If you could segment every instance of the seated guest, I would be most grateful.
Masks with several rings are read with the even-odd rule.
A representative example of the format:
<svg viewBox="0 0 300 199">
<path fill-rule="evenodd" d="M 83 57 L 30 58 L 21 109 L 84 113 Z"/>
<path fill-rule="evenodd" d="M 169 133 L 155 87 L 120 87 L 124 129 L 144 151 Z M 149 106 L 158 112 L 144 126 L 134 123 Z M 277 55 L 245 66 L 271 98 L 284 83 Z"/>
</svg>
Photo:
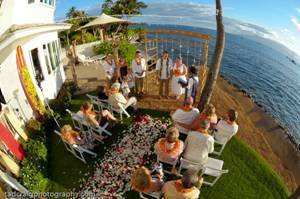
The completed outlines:
<svg viewBox="0 0 300 199">
<path fill-rule="evenodd" d="M 128 76 L 126 75 L 124 76 L 123 76 L 121 85 L 122 93 L 124 96 L 125 97 L 127 98 L 130 92 L 130 89 L 128 83 Z"/>
<path fill-rule="evenodd" d="M 207 162 L 208 158 L 208 154 L 213 152 L 214 150 L 214 138 L 210 135 L 208 133 L 209 126 L 209 122 L 206 120 L 202 120 L 200 123 L 200 128 L 196 131 L 190 131 L 185 141 L 185 150 L 183 154 L 183 158 L 196 163 L 200 165 L 204 165 Z"/>
<path fill-rule="evenodd" d="M 64 125 L 61 129 L 61 134 L 62 138 L 70 144 L 84 145 L 84 146 L 82 147 L 91 149 L 95 146 L 92 143 L 95 139 L 99 141 L 101 141 L 106 138 L 107 138 L 106 136 L 102 136 L 97 134 L 93 134 L 92 136 L 85 136 L 85 135 L 73 130 L 71 126 L 69 125 Z"/>
<path fill-rule="evenodd" d="M 82 137 L 81 137 L 79 132 L 73 130 L 71 126 L 69 125 L 64 125 L 61 129 L 61 137 L 70 144 L 72 145 L 75 144 L 79 145 L 83 145 L 85 142 Z"/>
<path fill-rule="evenodd" d="M 118 122 L 117 121 L 117 120 L 108 110 L 104 110 L 100 112 L 96 112 L 91 109 L 93 109 L 93 105 L 89 102 L 88 101 L 84 103 L 81 108 L 82 111 L 84 116 L 88 122 L 92 125 L 97 126 L 99 126 L 103 120 L 104 119 L 108 121 Z"/>
<path fill-rule="evenodd" d="M 218 118 L 215 112 L 215 108 L 212 104 L 208 104 L 205 108 L 203 112 L 196 118 L 194 120 L 191 125 L 189 125 L 182 123 L 177 123 L 181 126 L 189 130 L 195 131 L 196 130 L 200 128 L 199 124 L 200 126 L 201 121 L 205 120 L 209 121 L 210 125 L 210 128 L 214 128 L 217 123 Z"/>
<path fill-rule="evenodd" d="M 217 131 L 214 134 L 214 138 L 219 141 L 223 141 L 221 140 L 226 139 L 228 140 L 237 133 L 238 129 L 238 125 L 236 122 L 238 115 L 237 111 L 230 109 L 227 113 L 227 119 L 225 120 L 220 120 L 217 125 L 216 127 Z"/>
<path fill-rule="evenodd" d="M 125 109 L 130 106 L 132 106 L 136 111 L 137 107 L 137 99 L 135 97 L 131 97 L 127 100 L 123 95 L 123 94 L 119 92 L 120 86 L 122 86 L 118 83 L 114 83 L 111 87 L 111 92 L 109 98 L 109 103 L 115 108 L 119 108 L 119 105 L 118 107 L 117 103 L 121 103 Z"/>
<path fill-rule="evenodd" d="M 193 99 L 192 97 L 188 97 L 185 101 L 184 105 L 183 107 L 178 109 L 173 113 L 171 113 L 171 116 L 174 122 L 175 122 L 175 126 L 177 127 L 180 132 L 185 132 L 190 131 L 179 124 L 184 124 L 188 126 L 191 126 L 192 122 L 197 118 L 199 114 L 199 110 L 197 108 L 193 108 Z"/>
<path fill-rule="evenodd" d="M 151 176 L 151 174 L 150 170 L 149 170 L 143 166 L 135 170 L 131 179 L 131 185 L 133 190 L 140 192 L 149 193 L 153 192 L 157 192 L 161 190 L 163 183 L 162 176 L 159 174 L 156 175 L 155 178 Z"/>
<path fill-rule="evenodd" d="M 165 199 L 198 199 L 200 194 L 200 190 L 199 190 L 203 182 L 203 178 L 201 178 L 198 176 L 196 171 L 190 170 L 188 170 L 183 173 L 182 179 L 170 181 L 166 182 L 163 187 L 162 191 Z"/>
<path fill-rule="evenodd" d="M 162 138 L 158 140 L 154 147 L 159 160 L 166 162 L 172 163 L 176 161 L 181 153 L 183 152 L 184 147 L 184 143 L 180 140 L 178 139 L 179 135 L 179 132 L 177 128 L 176 127 L 172 127 L 166 130 L 166 138 Z"/>
<path fill-rule="evenodd" d="M 108 100 L 108 93 L 105 87 L 103 86 L 99 86 L 98 91 L 98 98 L 101 100 Z"/>
</svg>

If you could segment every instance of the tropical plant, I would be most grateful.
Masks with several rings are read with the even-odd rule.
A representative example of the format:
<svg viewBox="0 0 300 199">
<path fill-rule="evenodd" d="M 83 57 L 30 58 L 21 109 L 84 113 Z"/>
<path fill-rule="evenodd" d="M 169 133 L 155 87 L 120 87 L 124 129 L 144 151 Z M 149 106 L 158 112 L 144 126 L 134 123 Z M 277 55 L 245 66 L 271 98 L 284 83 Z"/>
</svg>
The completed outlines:
<svg viewBox="0 0 300 199">
<path fill-rule="evenodd" d="M 129 65 L 127 66 L 131 66 L 131 63 L 135 56 L 136 51 L 137 49 L 135 45 L 133 44 L 132 44 L 126 40 L 122 40 L 119 45 L 118 50 L 119 55 L 125 58 L 126 62 Z"/>
<path fill-rule="evenodd" d="M 112 53 L 113 51 L 112 47 L 112 43 L 109 41 L 103 41 L 105 42 L 101 42 L 98 46 L 97 44 L 94 48 L 94 52 L 97 54 L 105 54 Z"/>
<path fill-rule="evenodd" d="M 216 12 L 217 32 L 216 44 L 215 48 L 211 68 L 210 66 L 208 77 L 202 93 L 201 96 L 200 101 L 198 105 L 199 110 L 202 111 L 207 104 L 209 103 L 212 96 L 213 90 L 216 84 L 216 83 L 221 65 L 221 63 L 223 55 L 225 42 L 225 33 L 222 16 L 222 9 L 221 0 L 216 0 Z"/>
<path fill-rule="evenodd" d="M 136 15 L 141 14 L 141 9 L 143 9 L 147 7 L 147 6 L 144 2 L 136 0 L 119 0 L 115 1 L 109 0 L 105 0 L 103 4 L 102 5 L 102 11 L 107 14 L 114 15 Z"/>
</svg>

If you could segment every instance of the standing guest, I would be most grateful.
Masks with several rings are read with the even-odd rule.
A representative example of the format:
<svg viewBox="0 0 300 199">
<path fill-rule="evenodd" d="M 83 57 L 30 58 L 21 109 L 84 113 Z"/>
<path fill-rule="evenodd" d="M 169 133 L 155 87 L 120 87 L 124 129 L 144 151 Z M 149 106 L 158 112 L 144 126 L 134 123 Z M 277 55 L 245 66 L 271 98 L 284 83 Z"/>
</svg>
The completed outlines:
<svg viewBox="0 0 300 199">
<path fill-rule="evenodd" d="M 199 190 L 203 182 L 203 178 L 201 178 L 198 176 L 196 171 L 190 170 L 186 170 L 183 174 L 182 178 L 178 180 L 169 181 L 164 184 L 162 191 L 165 199 L 198 199 L 200 194 L 200 190 Z"/>
<path fill-rule="evenodd" d="M 216 128 L 214 135 L 215 140 L 219 141 L 223 141 L 225 138 L 228 142 L 229 139 L 237 133 L 238 129 L 238 125 L 236 122 L 238 115 L 237 111 L 230 109 L 227 113 L 227 119 L 225 120 L 220 120 L 217 125 Z"/>
<path fill-rule="evenodd" d="M 176 97 L 177 101 L 184 92 L 184 90 L 180 84 L 179 81 L 186 81 L 187 68 L 186 67 L 182 62 L 182 59 L 179 55 L 176 60 L 176 62 L 172 70 L 172 74 L 171 87 L 172 95 Z"/>
<path fill-rule="evenodd" d="M 121 57 L 120 56 L 119 63 L 119 67 L 120 79 L 122 80 L 124 76 L 126 76 L 128 73 L 128 68 L 125 58 Z"/>
<path fill-rule="evenodd" d="M 209 126 L 209 122 L 206 120 L 202 120 L 200 123 L 200 128 L 196 131 L 190 131 L 185 141 L 185 150 L 183 154 L 183 158 L 189 161 L 194 162 L 198 164 L 203 166 L 207 161 L 208 159 L 208 154 L 213 152 L 214 150 L 214 139 L 208 132 Z"/>
<path fill-rule="evenodd" d="M 180 140 L 179 139 L 179 132 L 177 128 L 176 127 L 172 127 L 166 130 L 166 137 L 164 138 L 159 139 L 157 143 L 155 144 L 154 148 L 159 160 L 165 162 L 172 163 L 176 162 L 179 156 L 183 151 L 184 147 L 184 143 Z"/>
<path fill-rule="evenodd" d="M 189 68 L 189 76 L 190 74 L 188 81 L 185 82 L 185 81 L 180 80 L 179 83 L 180 83 L 182 87 L 186 89 L 185 94 L 186 92 L 186 97 L 187 97 L 191 96 L 195 102 L 197 94 L 198 85 L 199 81 L 199 79 L 197 75 L 197 69 L 193 66 Z"/>
<path fill-rule="evenodd" d="M 103 64 L 104 72 L 105 70 L 106 80 L 109 87 L 110 87 L 110 86 L 112 82 L 116 78 L 113 78 L 115 74 L 116 66 L 112 56 L 112 54 L 107 54 L 105 58 L 105 59 L 102 64 Z"/>
<path fill-rule="evenodd" d="M 108 110 L 104 110 L 100 112 L 96 112 L 91 109 L 93 109 L 93 105 L 89 102 L 88 101 L 84 103 L 83 104 L 81 108 L 82 111 L 84 116 L 86 119 L 90 124 L 95 126 L 99 126 L 103 120 L 104 119 L 108 121 L 117 122 L 117 120 Z"/>
<path fill-rule="evenodd" d="M 130 97 L 128 100 L 119 92 L 121 84 L 120 86 L 120 84 L 116 82 L 111 87 L 111 93 L 109 97 L 109 102 L 113 107 L 118 109 L 119 108 L 118 103 L 122 104 L 124 109 L 125 109 L 130 106 L 132 106 L 136 111 L 137 107 L 137 99 L 134 97 Z"/>
<path fill-rule="evenodd" d="M 132 69 L 135 79 L 135 90 L 137 95 L 140 96 L 144 94 L 144 81 L 146 73 L 146 62 L 144 58 L 143 59 L 140 51 L 136 51 L 135 59 L 132 62 Z"/>
<path fill-rule="evenodd" d="M 132 69 L 128 69 L 128 73 L 127 75 L 128 81 L 128 85 L 131 92 L 129 93 L 134 93 L 135 91 L 135 78 L 133 74 Z"/>
<path fill-rule="evenodd" d="M 168 98 L 169 96 L 169 81 L 171 74 L 171 70 L 173 65 L 172 61 L 169 57 L 169 55 L 167 51 L 164 51 L 161 58 L 157 60 L 156 66 L 157 74 L 157 78 L 159 81 L 159 98 L 164 97 Z M 164 88 L 164 93 L 163 91 Z"/>
<path fill-rule="evenodd" d="M 189 125 L 182 123 L 178 122 L 179 125 L 189 130 L 193 131 L 199 129 L 200 127 L 199 125 L 201 121 L 205 120 L 209 121 L 211 130 L 212 129 L 214 129 L 218 119 L 216 114 L 215 112 L 216 110 L 214 106 L 215 105 L 209 104 L 204 108 L 204 111 L 196 118 L 194 120 L 191 125 Z"/>
<path fill-rule="evenodd" d="M 190 95 L 190 97 L 187 97 L 183 106 L 175 111 L 174 113 L 171 113 L 171 117 L 175 123 L 175 125 L 178 129 L 180 133 L 181 132 L 188 133 L 186 132 L 190 131 L 179 124 L 184 124 L 187 126 L 191 126 L 191 125 L 195 119 L 199 116 L 199 111 L 198 109 L 193 107 L 193 99 Z"/>
<path fill-rule="evenodd" d="M 133 175 L 131 179 L 131 183 L 132 189 L 136 191 L 141 192 L 147 193 L 156 192 L 160 191 L 163 185 L 163 175 L 162 177 L 159 173 L 154 179 L 151 175 L 151 174 L 150 170 L 149 170 L 143 166 L 139 168 L 133 173 Z"/>
</svg>

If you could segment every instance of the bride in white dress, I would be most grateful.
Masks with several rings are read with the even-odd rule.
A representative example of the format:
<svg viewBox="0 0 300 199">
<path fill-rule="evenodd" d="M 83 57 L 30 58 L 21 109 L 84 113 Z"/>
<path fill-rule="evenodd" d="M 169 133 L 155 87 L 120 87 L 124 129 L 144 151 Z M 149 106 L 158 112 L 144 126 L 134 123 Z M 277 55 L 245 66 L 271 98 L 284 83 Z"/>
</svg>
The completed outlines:
<svg viewBox="0 0 300 199">
<path fill-rule="evenodd" d="M 176 97 L 176 99 L 179 99 L 182 94 L 184 94 L 184 90 L 180 84 L 178 82 L 180 79 L 186 81 L 187 68 L 182 62 L 182 58 L 179 56 L 178 56 L 175 63 L 174 67 L 172 69 L 172 74 L 171 87 L 171 91 L 172 95 Z"/>
</svg>

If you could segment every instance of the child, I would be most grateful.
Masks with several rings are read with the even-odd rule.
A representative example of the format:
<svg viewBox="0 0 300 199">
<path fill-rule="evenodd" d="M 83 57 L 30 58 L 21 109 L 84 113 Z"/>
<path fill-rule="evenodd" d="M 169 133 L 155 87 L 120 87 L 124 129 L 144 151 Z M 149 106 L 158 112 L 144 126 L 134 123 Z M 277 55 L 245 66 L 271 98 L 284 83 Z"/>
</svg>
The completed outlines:
<svg viewBox="0 0 300 199">
<path fill-rule="evenodd" d="M 178 82 L 182 87 L 186 89 L 185 92 L 185 99 L 190 96 L 193 98 L 193 99 L 195 103 L 197 92 L 198 87 L 199 79 L 197 76 L 197 70 L 196 68 L 192 66 L 189 70 L 190 77 L 189 77 L 188 81 L 187 81 L 180 79 Z"/>
<path fill-rule="evenodd" d="M 130 93 L 130 89 L 128 83 L 128 76 L 126 75 L 124 76 L 123 77 L 121 86 L 122 92 L 125 98 L 127 98 L 129 93 Z"/>
<path fill-rule="evenodd" d="M 128 69 L 127 79 L 129 90 L 130 88 L 131 93 L 134 93 L 135 83 L 135 79 L 133 73 L 131 69 Z"/>
</svg>

